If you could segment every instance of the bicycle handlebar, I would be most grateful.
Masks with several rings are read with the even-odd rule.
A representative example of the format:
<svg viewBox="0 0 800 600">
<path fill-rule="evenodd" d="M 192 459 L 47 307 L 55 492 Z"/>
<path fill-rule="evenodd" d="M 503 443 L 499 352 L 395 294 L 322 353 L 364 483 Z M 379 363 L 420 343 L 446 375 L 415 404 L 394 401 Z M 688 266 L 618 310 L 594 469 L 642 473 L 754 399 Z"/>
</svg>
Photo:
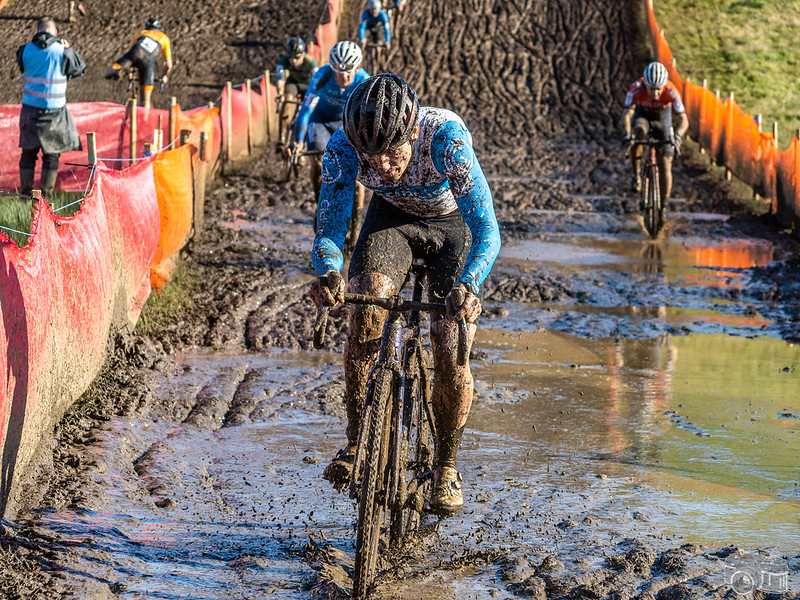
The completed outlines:
<svg viewBox="0 0 800 600">
<path fill-rule="evenodd" d="M 445 303 L 431 303 L 411 301 L 399 295 L 394 295 L 387 298 L 349 293 L 345 293 L 345 303 L 367 305 L 375 305 L 391 312 L 406 312 L 414 310 L 429 312 L 445 315 L 447 311 Z M 324 347 L 324 339 L 330 308 L 327 304 L 323 304 L 318 310 L 314 326 L 313 346 L 317 349 Z M 463 317 L 459 322 L 459 334 L 457 354 L 457 362 L 459 366 L 464 366 L 467 362 L 468 339 L 466 322 Z"/>
</svg>

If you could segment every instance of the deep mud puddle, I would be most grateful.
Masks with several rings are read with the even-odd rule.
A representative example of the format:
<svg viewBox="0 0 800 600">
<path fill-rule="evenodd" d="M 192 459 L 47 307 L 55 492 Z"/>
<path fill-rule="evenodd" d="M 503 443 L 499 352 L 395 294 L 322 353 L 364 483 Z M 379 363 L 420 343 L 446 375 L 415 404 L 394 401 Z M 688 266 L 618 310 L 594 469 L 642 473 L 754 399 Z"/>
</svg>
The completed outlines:
<svg viewBox="0 0 800 600">
<path fill-rule="evenodd" d="M 752 340 L 721 335 L 662 336 L 646 340 L 589 340 L 554 331 L 516 332 L 486 322 L 479 335 L 474 363 L 478 392 L 460 457 L 467 508 L 439 525 L 431 516 L 427 536 L 382 576 L 375 598 L 425 597 L 430 598 L 515 597 L 501 572 L 523 559 L 533 564 L 555 555 L 566 572 L 603 568 L 607 555 L 627 553 L 632 539 L 656 552 L 689 540 L 705 544 L 769 546 L 779 551 L 796 550 L 796 529 L 800 511 L 794 458 L 800 449 L 800 420 L 792 410 L 800 349 L 768 338 Z M 123 592 L 132 597 L 191 598 L 306 598 L 311 591 L 340 597 L 348 588 L 355 534 L 355 504 L 329 488 L 320 473 L 342 440 L 340 355 L 332 352 L 229 354 L 204 352 L 176 357 L 174 371 L 157 393 L 176 407 L 171 416 L 116 419 L 97 438 L 95 483 L 109 493 L 96 495 L 90 509 L 40 513 L 36 523 L 58 537 L 69 556 L 68 588 L 81 595 Z M 723 561 L 702 557 L 700 571 L 721 586 Z"/>
</svg>

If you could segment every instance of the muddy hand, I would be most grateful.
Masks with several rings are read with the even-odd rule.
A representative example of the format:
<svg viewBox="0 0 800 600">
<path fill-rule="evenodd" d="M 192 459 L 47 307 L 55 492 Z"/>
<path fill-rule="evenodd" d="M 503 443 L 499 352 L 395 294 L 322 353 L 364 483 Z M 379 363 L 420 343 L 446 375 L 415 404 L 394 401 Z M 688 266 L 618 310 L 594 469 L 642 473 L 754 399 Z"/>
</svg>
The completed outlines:
<svg viewBox="0 0 800 600">
<path fill-rule="evenodd" d="M 344 297 L 345 287 L 344 280 L 340 272 L 335 270 L 330 270 L 318 278 L 312 283 L 309 295 L 317 307 L 325 304 L 332 307 L 338 303 L 344 302 Z"/>
<path fill-rule="evenodd" d="M 476 295 L 469 291 L 462 284 L 457 284 L 448 294 L 445 300 L 447 311 L 447 316 L 449 320 L 456 322 L 464 318 L 468 324 L 476 321 L 482 310 L 480 300 Z"/>
</svg>

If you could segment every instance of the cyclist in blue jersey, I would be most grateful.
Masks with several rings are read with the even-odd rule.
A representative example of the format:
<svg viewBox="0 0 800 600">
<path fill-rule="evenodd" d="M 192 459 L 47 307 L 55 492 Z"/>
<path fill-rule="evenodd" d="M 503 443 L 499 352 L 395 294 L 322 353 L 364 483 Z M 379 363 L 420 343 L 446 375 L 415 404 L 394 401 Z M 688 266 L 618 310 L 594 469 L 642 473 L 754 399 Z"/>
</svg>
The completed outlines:
<svg viewBox="0 0 800 600">
<path fill-rule="evenodd" d="M 432 399 L 436 429 L 433 489 L 429 509 L 443 515 L 455 513 L 463 504 L 460 475 L 456 469 L 456 454 L 472 402 L 473 380 L 469 366 L 457 365 L 458 320 L 467 319 L 470 346 L 476 330 L 475 322 L 481 311 L 480 287 L 492 267 L 501 243 L 490 190 L 473 150 L 471 136 L 460 117 L 449 110 L 419 106 L 416 94 L 402 77 L 387 73 L 373 76 L 356 88 L 346 104 L 344 126 L 332 136 L 323 158 L 323 177 L 319 208 L 319 221 L 312 251 L 312 262 L 318 277 L 311 286 L 310 296 L 317 305 L 342 303 L 346 284 L 340 272 L 343 266 L 342 247 L 346 235 L 356 181 L 374 192 L 348 269 L 349 291 L 386 297 L 400 290 L 413 257 L 423 257 L 428 267 L 428 298 L 432 301 L 446 302 L 448 315 L 432 318 L 431 331 L 435 374 Z M 347 418 L 347 447 L 340 451 L 325 471 L 325 477 L 336 484 L 348 479 L 354 456 L 367 375 L 375 361 L 380 342 L 383 311 L 375 307 L 361 306 L 351 308 L 348 336 L 344 351 Z"/>
<path fill-rule="evenodd" d="M 360 67 L 362 56 L 359 46 L 352 41 L 341 41 L 334 45 L 329 54 L 329 64 L 321 67 L 312 78 L 296 121 L 295 130 L 296 145 L 292 151 L 302 152 L 308 150 L 323 151 L 330 137 L 342 124 L 342 115 L 346 101 L 357 85 L 369 77 L 366 71 Z M 311 176 L 315 197 L 319 196 L 321 172 L 321 157 L 316 157 L 311 162 Z"/>
<path fill-rule="evenodd" d="M 358 33 L 358 39 L 360 44 L 364 49 L 368 36 L 371 43 L 378 44 L 385 43 L 387 50 L 389 49 L 391 42 L 391 36 L 389 18 L 387 14 L 382 8 L 381 0 L 369 0 L 365 9 L 362 13 Z"/>
</svg>

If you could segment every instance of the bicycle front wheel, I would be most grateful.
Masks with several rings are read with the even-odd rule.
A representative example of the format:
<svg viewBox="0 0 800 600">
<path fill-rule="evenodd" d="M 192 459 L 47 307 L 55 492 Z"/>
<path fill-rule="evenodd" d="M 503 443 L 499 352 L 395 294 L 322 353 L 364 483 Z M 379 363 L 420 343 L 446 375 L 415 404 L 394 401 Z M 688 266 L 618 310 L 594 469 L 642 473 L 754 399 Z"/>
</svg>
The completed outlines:
<svg viewBox="0 0 800 600">
<path fill-rule="evenodd" d="M 399 482 L 393 500 L 390 505 L 391 512 L 390 527 L 390 547 L 397 548 L 402 546 L 411 532 L 415 530 L 419 525 L 425 498 L 428 492 L 433 455 L 431 447 L 432 437 L 428 420 L 429 415 L 430 387 L 426 354 L 420 345 L 416 344 L 412 356 L 406 369 L 402 430 L 403 434 L 399 443 L 395 444 L 395 451 L 399 453 L 397 480 Z"/>
<path fill-rule="evenodd" d="M 383 518 L 385 511 L 386 479 L 385 475 L 388 458 L 389 435 L 391 411 L 388 410 L 393 389 L 394 373 L 388 369 L 379 369 L 375 375 L 375 382 L 372 400 L 372 411 L 365 455 L 358 514 L 358 525 L 353 582 L 353 599 L 365 599 L 374 577 Z"/>
<path fill-rule="evenodd" d="M 642 192 L 644 196 L 645 212 L 644 216 L 645 226 L 649 234 L 652 238 L 656 238 L 662 227 L 662 218 L 659 175 L 657 165 L 651 165 L 646 172 L 642 188 Z"/>
</svg>

